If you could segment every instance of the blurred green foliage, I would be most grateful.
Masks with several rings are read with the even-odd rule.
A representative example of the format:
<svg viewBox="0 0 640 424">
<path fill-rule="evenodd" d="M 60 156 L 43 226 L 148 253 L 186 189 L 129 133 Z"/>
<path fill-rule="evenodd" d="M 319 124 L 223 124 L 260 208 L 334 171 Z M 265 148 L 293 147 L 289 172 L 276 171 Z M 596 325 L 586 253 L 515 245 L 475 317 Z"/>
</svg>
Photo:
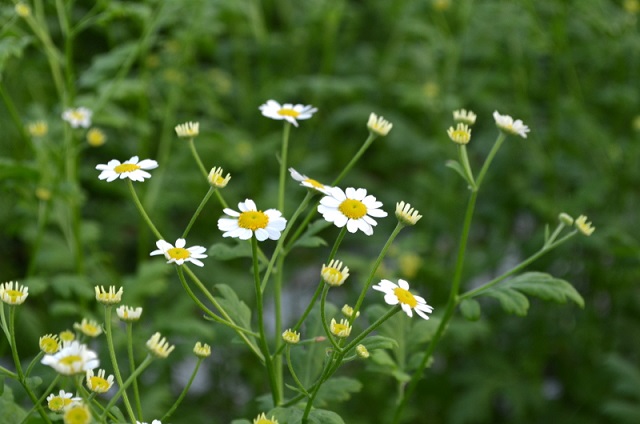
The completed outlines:
<svg viewBox="0 0 640 424">
<path fill-rule="evenodd" d="M 558 213 L 587 214 L 597 228 L 593 236 L 575 240 L 537 263 L 534 269 L 573 283 L 584 299 L 586 309 L 532 301 L 526 318 L 504 314 L 495 300 L 482 298 L 480 319 L 474 322 L 455 320 L 411 403 L 409 422 L 437 424 L 638 422 L 637 391 L 631 390 L 640 368 L 640 338 L 634 336 L 640 323 L 640 243 L 637 229 L 640 139 L 640 41 L 637 1 L 589 0 L 546 1 L 518 0 L 347 1 L 343 0 L 156 0 L 136 1 L 66 1 L 72 16 L 84 25 L 73 41 L 75 104 L 97 109 L 93 121 L 109 136 L 106 145 L 81 151 L 80 189 L 55 178 L 55 156 L 63 132 L 62 111 L 41 47 L 9 3 L 0 6 L 0 72 L 3 102 L 0 106 L 0 278 L 29 284 L 31 297 L 20 313 L 21 353 L 35 355 L 36 339 L 44 333 L 61 331 L 94 312 L 93 284 L 123 284 L 128 302 L 142 306 L 149 318 L 138 331 L 142 341 L 157 330 L 177 339 L 176 357 L 186 363 L 193 338 L 211 342 L 214 352 L 200 387 L 189 395 L 172 423 L 223 423 L 257 414 L 260 406 L 250 400 L 267 390 L 262 374 L 241 344 L 229 343 L 230 330 L 204 322 L 165 264 L 147 258 L 155 240 L 144 228 L 123 184 L 98 182 L 95 164 L 135 156 L 156 158 L 161 166 L 140 190 L 146 206 L 169 239 L 178 237 L 205 192 L 186 145 L 174 136 L 173 126 L 187 120 L 201 121 L 198 149 L 207 166 L 222 166 L 234 176 L 224 195 L 234 203 L 250 196 L 260 204 L 275 205 L 278 146 L 281 126 L 260 116 L 257 107 L 269 98 L 315 105 L 320 112 L 291 133 L 290 164 L 319 181 L 331 182 L 366 137 L 366 119 L 372 110 L 395 124 L 390 136 L 376 141 L 344 185 L 369 188 L 390 210 L 395 201 L 407 200 L 425 216 L 406 238 L 404 233 L 383 265 L 384 273 L 409 279 L 436 309 L 446 303 L 467 191 L 457 176 L 443 165 L 456 153 L 445 132 L 452 123 L 451 110 L 466 106 L 480 116 L 469 149 L 471 162 L 478 165 L 492 145 L 494 109 L 521 119 L 532 129 L 528 139 L 508 139 L 493 165 L 479 199 L 463 282 L 467 288 L 488 280 L 538 248 L 546 223 L 555 223 Z M 376 357 L 366 367 L 360 362 L 348 367 L 348 375 L 363 382 L 336 411 L 350 424 L 388 421 L 402 376 L 380 377 L 386 358 Z M 298 309 L 295 297 L 310 295 L 324 254 L 305 248 L 291 257 L 303 265 L 285 277 L 293 320 Z M 160 362 L 146 383 L 145 408 L 165 408 L 179 391 L 181 367 Z M 234 260 L 196 271 L 211 285 L 232 285 L 241 299 L 251 302 L 252 285 L 245 280 L 249 262 Z M 83 274 L 76 273 L 64 229 L 64 203 L 71 198 L 81 201 L 81 231 L 87 266 Z M 393 224 L 392 219 L 380 223 L 372 242 L 360 235 L 345 242 L 354 259 L 353 276 L 361 278 Z M 220 236 L 215 224 L 222 211 L 208 206 L 192 231 L 190 243 L 210 246 Z M 49 123 L 49 134 L 40 140 L 29 138 L 23 125 L 38 119 Z M 63 43 L 55 13 L 49 1 L 42 4 L 56 45 Z M 44 226 L 41 250 L 32 255 L 39 224 Z M 39 187 L 48 189 L 52 199 L 43 202 L 34 195 Z M 286 200 L 289 212 L 305 193 L 289 190 L 298 197 Z M 45 144 L 53 155 L 37 157 L 38 143 Z M 100 11 L 93 20 L 81 21 L 93 6 Z M 24 396 L 16 387 L 1 398 Z M 8 356 L 8 345 L 1 343 L 0 357 Z M 334 229 L 319 234 L 331 239 Z"/>
</svg>

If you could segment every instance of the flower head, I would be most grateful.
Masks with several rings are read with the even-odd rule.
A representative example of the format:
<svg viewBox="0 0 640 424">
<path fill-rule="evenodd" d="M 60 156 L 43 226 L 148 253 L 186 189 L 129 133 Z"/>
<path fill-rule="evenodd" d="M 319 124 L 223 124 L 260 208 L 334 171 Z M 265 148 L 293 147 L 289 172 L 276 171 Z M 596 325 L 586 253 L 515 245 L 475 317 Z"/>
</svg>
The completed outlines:
<svg viewBox="0 0 640 424">
<path fill-rule="evenodd" d="M 84 107 L 80 107 L 75 109 L 68 109 L 64 111 L 62 115 L 62 119 L 70 124 L 72 128 L 79 128 L 77 127 L 87 128 L 91 126 L 91 118 L 93 112 L 89 109 Z"/>
<path fill-rule="evenodd" d="M 137 155 L 123 163 L 114 159 L 105 164 L 96 165 L 96 169 L 102 171 L 98 178 L 101 180 L 107 180 L 107 182 L 111 182 L 119 178 L 120 179 L 128 178 L 133 181 L 143 181 L 152 175 L 145 171 L 158 168 L 158 164 L 155 160 L 147 159 L 140 161 Z"/>
<path fill-rule="evenodd" d="M 411 205 L 403 201 L 396 203 L 396 209 L 395 214 L 398 220 L 404 225 L 414 225 L 423 217 L 418 212 L 418 211 L 411 207 Z"/>
<path fill-rule="evenodd" d="M 458 123 L 456 128 L 450 127 L 447 131 L 449 138 L 453 141 L 458 144 L 465 145 L 469 143 L 471 136 L 471 129 L 469 129 L 467 124 Z"/>
<path fill-rule="evenodd" d="M 389 133 L 393 126 L 393 124 L 383 118 L 382 116 L 378 117 L 375 113 L 371 113 L 368 120 L 367 125 L 369 131 L 377 135 L 381 136 L 385 136 Z"/>
<path fill-rule="evenodd" d="M 52 334 L 47 334 L 39 338 L 39 346 L 40 350 L 46 354 L 53 354 L 59 351 L 61 346 L 60 338 L 56 335 Z"/>
<path fill-rule="evenodd" d="M 60 333 L 59 334 L 60 339 L 63 343 L 68 342 L 75 340 L 75 333 L 69 330 L 65 330 Z"/>
<path fill-rule="evenodd" d="M 59 373 L 65 375 L 72 375 L 85 372 L 98 367 L 99 363 L 96 353 L 88 349 L 86 345 L 81 344 L 77 341 L 63 343 L 62 349 L 53 355 L 47 354 L 42 358 L 41 363 L 52 367 Z"/>
<path fill-rule="evenodd" d="M 502 131 L 515 135 L 517 135 L 523 138 L 527 138 L 527 134 L 530 130 L 528 126 L 524 125 L 523 121 L 518 119 L 514 121 L 512 117 L 508 115 L 501 115 L 496 111 L 494 111 L 493 116 L 495 120 L 496 124 Z"/>
<path fill-rule="evenodd" d="M 81 402 L 75 402 L 70 405 L 65 411 L 63 418 L 65 424 L 89 424 L 92 420 L 91 413 L 87 405 L 86 405 Z"/>
<path fill-rule="evenodd" d="M 304 120 L 312 117 L 313 113 L 317 112 L 317 108 L 315 108 L 310 105 L 295 104 L 295 105 L 288 103 L 281 105 L 277 102 L 273 100 L 269 100 L 264 104 L 259 107 L 259 108 L 263 116 L 276 120 L 285 120 L 297 127 L 298 125 L 297 120 Z"/>
<path fill-rule="evenodd" d="M 367 195 L 367 190 L 362 188 L 358 189 L 350 187 L 344 191 L 338 187 L 334 187 L 329 190 L 328 195 L 322 198 L 318 207 L 318 210 L 328 222 L 333 222 L 337 227 L 341 228 L 346 225 L 349 232 L 354 233 L 359 229 L 367 235 L 373 235 L 373 226 L 377 225 L 376 221 L 371 217 L 379 218 L 386 217 L 387 213 L 379 208 L 383 205 L 373 195 Z"/>
<path fill-rule="evenodd" d="M 399 279 L 397 284 L 385 279 L 384 279 L 377 285 L 372 286 L 373 289 L 385 293 L 384 299 L 387 304 L 392 305 L 400 304 L 403 310 L 409 317 L 413 316 L 413 310 L 421 317 L 425 319 L 429 319 L 427 314 L 433 312 L 433 308 L 427 304 L 424 298 L 412 294 L 409 290 L 409 285 L 404 279 Z"/>
<path fill-rule="evenodd" d="M 360 358 L 365 359 L 369 358 L 370 354 L 368 350 L 364 345 L 360 344 L 356 346 L 356 353 Z"/>
<path fill-rule="evenodd" d="M 113 385 L 114 380 L 114 376 L 110 375 L 105 379 L 105 370 L 101 368 L 95 376 L 93 370 L 88 370 L 86 373 L 86 385 L 88 389 L 95 393 L 104 393 L 108 392 Z"/>
<path fill-rule="evenodd" d="M 218 228 L 223 232 L 223 237 L 231 237 L 238 238 L 242 240 L 248 240 L 255 234 L 257 241 L 263 241 L 267 239 L 278 240 L 286 225 L 286 219 L 282 217 L 281 212 L 275 209 L 269 209 L 263 212 L 258 210 L 253 200 L 248 199 L 238 204 L 239 212 L 226 207 L 223 212 L 228 216 L 218 219 Z"/>
<path fill-rule="evenodd" d="M 12 281 L 0 284 L 0 299 L 5 303 L 12 305 L 19 305 L 23 303 L 28 296 L 28 288 L 15 282 L 15 288 L 14 287 L 14 282 Z"/>
<path fill-rule="evenodd" d="M 330 328 L 331 333 L 338 337 L 344 338 L 349 336 L 352 328 L 347 319 L 343 319 L 338 323 L 335 319 L 331 319 Z"/>
<path fill-rule="evenodd" d="M 20 2 L 15 5 L 15 10 L 18 15 L 23 18 L 28 16 L 31 14 L 31 10 L 29 6 L 21 2 Z"/>
<path fill-rule="evenodd" d="M 98 128 L 92 128 L 87 132 L 86 139 L 88 144 L 93 147 L 99 147 L 106 143 L 107 138 L 106 134 Z"/>
<path fill-rule="evenodd" d="M 226 177 L 222 177 L 224 170 L 220 167 L 213 167 L 208 175 L 208 181 L 211 186 L 217 188 L 225 188 L 231 178 L 231 174 L 227 173 Z"/>
<path fill-rule="evenodd" d="M 59 412 L 63 410 L 74 402 L 80 402 L 83 400 L 81 398 L 77 397 L 74 398 L 72 393 L 68 393 L 61 389 L 58 394 L 51 393 L 46 399 L 48 408 L 54 412 Z"/>
<path fill-rule="evenodd" d="M 253 420 L 253 424 L 278 424 L 278 422 L 273 415 L 269 420 L 266 416 L 264 412 L 257 417 Z"/>
<path fill-rule="evenodd" d="M 95 337 L 99 336 L 102 332 L 102 327 L 94 320 L 89 320 L 84 317 L 80 323 L 74 323 L 73 328 L 81 332 L 85 335 L 91 337 Z"/>
<path fill-rule="evenodd" d="M 584 235 L 589 236 L 595 231 L 595 227 L 592 226 L 592 223 L 587 221 L 587 217 L 584 215 L 580 215 L 577 219 L 576 217 L 574 224 L 577 229 L 584 234 Z"/>
<path fill-rule="evenodd" d="M 162 424 L 160 420 L 153 420 L 151 424 Z M 144 422 L 136 421 L 137 424 L 146 424 L 148 423 Z"/>
<path fill-rule="evenodd" d="M 206 248 L 199 246 L 193 246 L 185 249 L 186 241 L 182 237 L 176 240 L 175 247 L 164 240 L 160 240 L 155 243 L 158 249 L 151 252 L 150 256 L 163 254 L 167 260 L 168 259 L 167 263 L 174 263 L 178 265 L 182 265 L 186 262 L 190 262 L 200 267 L 204 267 L 204 263 L 199 260 L 208 257 L 205 253 Z"/>
<path fill-rule="evenodd" d="M 314 179 L 309 178 L 305 175 L 301 174 L 293 168 L 289 168 L 290 176 L 295 180 L 300 182 L 300 185 L 324 194 L 328 194 L 328 191 L 331 187 L 323 184 Z"/>
<path fill-rule="evenodd" d="M 45 201 L 49 201 L 51 198 L 52 194 L 50 190 L 44 187 L 37 187 L 35 191 L 35 196 L 40 200 Z"/>
<path fill-rule="evenodd" d="M 120 320 L 127 322 L 133 322 L 139 320 L 142 312 L 143 311 L 142 307 L 137 307 L 135 308 L 128 306 L 123 305 L 116 308 L 116 312 Z"/>
<path fill-rule="evenodd" d="M 469 110 L 463 109 L 453 111 L 453 118 L 456 122 L 465 124 L 469 125 L 473 125 L 476 121 L 477 117 L 475 113 Z"/>
<path fill-rule="evenodd" d="M 160 333 L 156 332 L 147 342 L 146 344 L 151 353 L 157 357 L 162 358 L 167 358 L 170 353 L 174 350 L 175 346 L 171 345 L 167 342 L 166 338 L 162 337 Z"/>
<path fill-rule="evenodd" d="M 332 259 L 327 266 L 323 264 L 321 275 L 322 279 L 330 286 L 338 286 L 342 285 L 349 275 L 349 268 L 345 266 L 343 268 L 343 263 L 338 260 Z"/>
<path fill-rule="evenodd" d="M 558 218 L 560 222 L 566 225 L 571 226 L 574 224 L 574 219 L 568 214 L 563 212 L 559 214 Z"/>
<path fill-rule="evenodd" d="M 282 338 L 286 343 L 291 344 L 295 344 L 299 343 L 300 339 L 300 333 L 292 330 L 293 329 L 286 329 L 282 334 Z"/>
<path fill-rule="evenodd" d="M 41 121 L 36 121 L 31 123 L 27 125 L 27 129 L 31 136 L 36 137 L 41 137 L 47 134 L 48 130 L 48 126 L 47 122 L 43 121 L 39 120 Z"/>
<path fill-rule="evenodd" d="M 95 286 L 94 288 L 95 290 L 96 300 L 100 303 L 107 305 L 112 305 L 120 303 L 123 292 L 122 286 L 117 292 L 115 286 L 109 286 L 107 292 L 103 286 Z"/>
<path fill-rule="evenodd" d="M 203 345 L 201 342 L 197 342 L 194 347 L 193 351 L 196 356 L 200 358 L 205 358 L 211 355 L 211 346 L 205 343 Z"/>
<path fill-rule="evenodd" d="M 352 318 L 354 315 L 354 311 L 353 307 L 352 307 L 347 304 L 345 304 L 341 310 L 342 314 L 348 318 Z M 359 317 L 360 313 L 358 310 L 356 313 L 355 311 L 355 318 Z"/>
<path fill-rule="evenodd" d="M 175 130 L 178 136 L 182 138 L 192 138 L 199 135 L 199 122 L 185 122 L 187 123 L 180 124 L 175 127 Z"/>
</svg>

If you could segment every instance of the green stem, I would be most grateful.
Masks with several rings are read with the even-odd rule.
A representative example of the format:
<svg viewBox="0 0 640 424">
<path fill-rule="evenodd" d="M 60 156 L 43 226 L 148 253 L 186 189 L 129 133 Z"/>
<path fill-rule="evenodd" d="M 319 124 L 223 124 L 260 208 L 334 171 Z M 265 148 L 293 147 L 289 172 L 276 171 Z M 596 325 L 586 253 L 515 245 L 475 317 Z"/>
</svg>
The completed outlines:
<svg viewBox="0 0 640 424">
<path fill-rule="evenodd" d="M 40 359 L 44 356 L 44 352 L 40 351 L 34 358 L 31 362 L 27 368 L 27 370 L 25 372 L 25 377 L 28 377 L 30 374 L 34 366 L 38 363 L 39 363 Z"/>
<path fill-rule="evenodd" d="M 127 352 L 129 363 L 129 369 L 131 373 L 135 370 L 135 361 L 133 351 L 133 338 L 132 334 L 133 328 L 133 323 L 129 321 L 126 324 L 127 346 Z M 143 422 L 143 415 L 137 380 L 138 379 L 133 379 L 132 385 L 134 396 L 134 400 L 139 420 Z"/>
<path fill-rule="evenodd" d="M 458 149 L 460 160 L 467 176 L 467 179 L 470 185 L 472 190 L 476 190 L 477 188 L 470 165 L 467 152 L 465 145 L 458 145 Z"/>
<path fill-rule="evenodd" d="M 149 227 L 159 240 L 164 240 L 162 235 L 155 226 L 147 214 L 136 192 L 132 182 L 130 179 L 126 179 L 132 196 L 135 204 L 139 211 L 141 215 Z"/>
<path fill-rule="evenodd" d="M 280 401 L 279 394 L 277 387 L 277 380 L 274 371 L 272 359 L 269 352 L 269 348 L 267 343 L 264 325 L 263 306 L 263 300 L 259 272 L 258 249 L 256 236 L 254 234 L 251 239 L 251 243 L 253 264 L 253 270 L 256 295 L 256 305 L 259 334 L 260 348 L 264 357 L 265 367 L 266 365 L 270 385 L 272 393 L 272 399 L 275 406 L 279 405 Z"/>
<path fill-rule="evenodd" d="M 506 135 L 502 132 L 500 132 L 495 142 L 482 167 L 478 177 L 476 183 L 475 191 L 479 190 L 482 183 L 491 163 L 497 152 L 506 138 Z"/>
<path fill-rule="evenodd" d="M 20 135 L 24 143 L 29 146 L 33 149 L 33 145 L 31 139 L 22 122 L 15 106 L 11 98 L 4 88 L 4 85 L 0 79 L 0 95 L 8 111 L 10 116 Z"/>
<path fill-rule="evenodd" d="M 205 179 L 209 178 L 208 177 L 208 173 L 196 149 L 193 137 L 188 141 L 191 152 L 199 168 Z"/>
<path fill-rule="evenodd" d="M 279 182 L 278 203 L 278 210 L 284 214 L 284 204 L 285 190 L 286 174 L 287 166 L 288 144 L 291 125 L 289 122 L 285 121 L 283 131 L 283 135 L 281 151 L 280 164 Z"/>
<path fill-rule="evenodd" d="M 42 403 L 51 392 L 58 382 L 61 376 L 60 374 L 56 374 L 56 376 L 34 405 L 26 414 L 20 423 L 20 424 L 24 424 L 28 419 L 33 412 L 38 406 L 42 404 Z"/>
<path fill-rule="evenodd" d="M 167 412 L 160 420 L 161 422 L 165 422 L 175 411 L 186 395 L 189 389 L 192 384 L 200 366 L 202 362 L 203 358 L 198 358 L 196 365 L 192 374 L 188 382 L 177 399 L 172 406 Z"/>
<path fill-rule="evenodd" d="M 307 396 L 309 396 L 309 394 L 304 387 L 304 386 L 299 379 L 293 367 L 293 366 L 290 355 L 291 346 L 288 344 L 286 344 L 285 353 L 286 358 L 287 366 L 292 377 L 298 388 Z"/>
<path fill-rule="evenodd" d="M 336 186 L 346 175 L 357 162 L 364 153 L 369 147 L 376 137 L 374 133 L 370 132 L 368 137 L 363 144 L 356 154 L 355 154 L 347 165 L 335 180 L 333 181 L 332 186 Z"/>
<path fill-rule="evenodd" d="M 320 310 L 321 322 L 326 335 L 332 345 L 337 352 L 341 352 L 341 349 L 339 345 L 335 340 L 330 330 L 329 324 L 327 323 L 325 307 L 326 305 L 326 299 L 329 289 L 329 285 L 325 283 L 322 292 L 320 303 Z"/>
<path fill-rule="evenodd" d="M 105 407 L 103 412 L 99 420 L 103 423 L 107 413 L 116 402 L 129 385 L 149 366 L 154 359 L 154 357 L 149 354 L 138 367 L 120 387 L 118 391 L 114 395 L 109 402 Z M 135 418 L 133 422 L 135 424 Z"/>
<path fill-rule="evenodd" d="M 215 188 L 211 187 L 208 191 L 195 212 L 185 230 L 181 238 L 185 239 L 189 232 L 192 226 L 195 222 L 197 218 L 208 201 L 215 190 Z"/>
<path fill-rule="evenodd" d="M 113 367 L 116 380 L 119 386 L 123 388 L 123 382 L 119 368 L 114 346 L 111 321 L 112 322 L 112 305 L 105 305 L 105 331 L 110 359 Z M 122 396 L 126 410 L 132 423 L 133 424 L 136 422 L 136 418 L 127 395 L 126 390 L 122 390 Z"/>
</svg>

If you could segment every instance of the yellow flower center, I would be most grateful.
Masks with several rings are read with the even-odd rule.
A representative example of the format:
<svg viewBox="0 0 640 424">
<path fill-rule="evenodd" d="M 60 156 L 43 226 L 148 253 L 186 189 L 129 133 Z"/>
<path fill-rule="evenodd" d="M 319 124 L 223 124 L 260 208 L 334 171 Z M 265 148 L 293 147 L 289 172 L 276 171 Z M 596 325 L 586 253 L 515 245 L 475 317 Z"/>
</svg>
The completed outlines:
<svg viewBox="0 0 640 424">
<path fill-rule="evenodd" d="M 339 334 L 343 332 L 344 331 L 348 330 L 348 326 L 344 324 L 338 323 L 337 322 L 334 326 L 334 333 Z"/>
<path fill-rule="evenodd" d="M 347 217 L 351 219 L 359 219 L 366 215 L 367 209 L 365 205 L 360 201 L 352 199 L 345 199 L 339 206 L 339 210 Z"/>
<path fill-rule="evenodd" d="M 12 302 L 14 302 L 20 297 L 24 295 L 25 294 L 21 291 L 15 290 L 7 290 L 5 293 L 10 297 Z"/>
<path fill-rule="evenodd" d="M 134 171 L 141 168 L 136 164 L 129 164 L 125 163 L 117 166 L 114 169 L 115 172 L 119 174 L 121 173 Z"/>
<path fill-rule="evenodd" d="M 59 347 L 58 341 L 52 338 L 44 338 L 41 342 L 41 348 L 44 352 L 49 353 L 54 353 L 58 351 Z"/>
<path fill-rule="evenodd" d="M 64 416 L 64 420 L 65 424 L 87 424 L 91 421 L 91 417 L 87 408 L 83 406 L 77 406 L 67 411 Z"/>
<path fill-rule="evenodd" d="M 107 380 L 103 378 L 98 376 L 93 376 L 95 377 L 90 378 L 90 385 L 92 390 L 96 392 L 106 392 L 109 388 L 109 384 Z"/>
<path fill-rule="evenodd" d="M 322 189 L 324 188 L 324 185 L 317 181 L 313 179 L 306 179 L 303 181 L 311 185 L 315 188 Z"/>
<path fill-rule="evenodd" d="M 253 231 L 260 229 L 266 228 L 269 222 L 269 219 L 267 215 L 261 211 L 247 211 L 241 213 L 238 219 L 238 225 L 242 228 L 249 229 Z"/>
<path fill-rule="evenodd" d="M 71 399 L 67 398 L 63 398 L 59 396 L 54 396 L 48 403 L 48 405 L 49 409 L 55 412 L 57 411 L 61 411 L 63 408 L 71 403 Z"/>
<path fill-rule="evenodd" d="M 91 336 L 100 334 L 101 330 L 101 328 L 95 325 L 88 323 L 86 323 L 82 325 L 81 330 L 85 335 L 87 335 Z"/>
<path fill-rule="evenodd" d="M 68 366 L 72 366 L 82 361 L 82 357 L 78 355 L 70 355 L 60 359 L 60 363 L 61 363 Z"/>
<path fill-rule="evenodd" d="M 167 249 L 167 253 L 171 258 L 176 259 L 186 259 L 190 257 L 190 253 L 187 249 L 175 247 L 168 250 Z"/>
<path fill-rule="evenodd" d="M 75 337 L 74 333 L 68 330 L 64 331 L 59 334 L 61 340 L 64 341 L 68 341 L 66 342 L 72 341 L 76 338 Z"/>
<path fill-rule="evenodd" d="M 301 114 L 293 109 L 285 108 L 281 108 L 278 112 L 279 115 L 284 116 L 289 116 L 295 118 L 296 118 Z"/>
<path fill-rule="evenodd" d="M 415 308 L 416 307 L 418 303 L 416 299 L 409 291 L 399 287 L 398 287 L 394 289 L 394 293 L 398 299 L 400 303 L 406 304 L 410 306 L 411 308 Z"/>
<path fill-rule="evenodd" d="M 335 268 L 326 268 L 323 272 L 323 277 L 324 275 L 325 280 L 336 283 L 342 280 L 343 276 L 342 272 Z"/>
</svg>

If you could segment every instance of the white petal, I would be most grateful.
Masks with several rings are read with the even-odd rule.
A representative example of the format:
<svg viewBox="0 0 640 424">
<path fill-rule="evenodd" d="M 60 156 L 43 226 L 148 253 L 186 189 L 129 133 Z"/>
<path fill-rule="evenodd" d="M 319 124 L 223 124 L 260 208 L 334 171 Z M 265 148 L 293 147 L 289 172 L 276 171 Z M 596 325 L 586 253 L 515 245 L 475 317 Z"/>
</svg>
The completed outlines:
<svg viewBox="0 0 640 424">
<path fill-rule="evenodd" d="M 225 208 L 224 210 L 223 208 L 223 212 L 227 215 L 232 217 L 236 217 L 240 216 L 240 213 L 236 211 L 229 208 Z"/>
<path fill-rule="evenodd" d="M 414 316 L 413 315 L 413 313 L 411 307 L 408 306 L 410 305 L 405 304 L 401 304 L 401 306 L 404 312 L 410 317 Z"/>
<path fill-rule="evenodd" d="M 260 228 L 260 229 L 255 230 L 255 234 L 256 238 L 258 241 L 262 241 L 266 240 L 269 236 L 269 233 L 264 229 Z"/>
<path fill-rule="evenodd" d="M 347 222 L 347 229 L 350 233 L 354 233 L 357 232 L 358 228 L 359 228 L 358 221 L 351 219 L 350 218 Z"/>
<path fill-rule="evenodd" d="M 395 305 L 399 303 L 399 300 L 395 294 L 391 293 L 387 293 L 384 297 L 385 302 L 390 305 Z"/>
<path fill-rule="evenodd" d="M 403 289 L 405 290 L 409 290 L 409 285 L 407 281 L 402 279 L 399 279 L 398 282 L 398 286 Z"/>
</svg>

